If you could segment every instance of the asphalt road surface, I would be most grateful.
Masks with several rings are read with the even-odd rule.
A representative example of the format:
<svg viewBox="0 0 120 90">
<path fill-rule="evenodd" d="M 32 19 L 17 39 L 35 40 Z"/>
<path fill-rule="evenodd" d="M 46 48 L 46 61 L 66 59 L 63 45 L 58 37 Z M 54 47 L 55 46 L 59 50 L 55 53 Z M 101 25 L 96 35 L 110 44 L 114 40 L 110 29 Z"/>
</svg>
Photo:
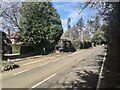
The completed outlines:
<svg viewBox="0 0 120 90">
<path fill-rule="evenodd" d="M 93 48 L 82 50 L 80 50 L 76 52 L 67 54 L 63 54 L 45 57 L 43 58 L 32 58 L 34 59 L 23 61 L 17 63 L 20 64 L 20 68 L 12 70 L 13 71 L 4 72 L 2 75 L 2 88 L 26 88 L 30 90 L 31 90 L 34 88 L 95 88 L 97 84 L 100 66 L 104 56 L 105 51 L 102 46 L 98 46 Z"/>
</svg>

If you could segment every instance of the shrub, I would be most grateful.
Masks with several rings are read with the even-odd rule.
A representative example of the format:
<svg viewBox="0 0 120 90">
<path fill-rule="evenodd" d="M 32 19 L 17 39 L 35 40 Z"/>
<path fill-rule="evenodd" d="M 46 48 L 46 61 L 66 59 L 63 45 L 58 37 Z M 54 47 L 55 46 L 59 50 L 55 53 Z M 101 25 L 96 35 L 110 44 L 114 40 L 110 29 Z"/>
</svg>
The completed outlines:
<svg viewBox="0 0 120 90">
<path fill-rule="evenodd" d="M 74 49 L 82 49 L 82 42 L 79 40 L 75 40 L 72 42 L 74 47 L 76 48 Z"/>
</svg>

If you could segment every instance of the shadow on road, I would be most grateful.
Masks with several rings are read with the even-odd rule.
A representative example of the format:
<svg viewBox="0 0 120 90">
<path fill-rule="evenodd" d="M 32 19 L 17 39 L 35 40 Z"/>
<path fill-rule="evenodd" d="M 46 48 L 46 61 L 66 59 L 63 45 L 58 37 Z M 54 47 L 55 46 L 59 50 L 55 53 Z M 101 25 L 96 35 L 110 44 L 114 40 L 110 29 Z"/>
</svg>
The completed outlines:
<svg viewBox="0 0 120 90">
<path fill-rule="evenodd" d="M 98 79 L 98 75 L 92 72 L 93 71 L 88 71 L 84 70 L 84 72 L 80 73 L 82 72 L 76 72 L 76 74 L 78 78 L 78 79 L 70 82 L 69 85 L 63 87 L 67 87 L 69 90 L 69 88 L 73 88 L 74 89 L 75 88 L 79 90 L 85 90 L 83 89 L 91 88 L 93 90 L 97 89 L 96 88 Z"/>
<path fill-rule="evenodd" d="M 98 59 L 97 57 L 98 65 L 101 67 L 102 66 L 104 55 L 97 55 Z"/>
</svg>

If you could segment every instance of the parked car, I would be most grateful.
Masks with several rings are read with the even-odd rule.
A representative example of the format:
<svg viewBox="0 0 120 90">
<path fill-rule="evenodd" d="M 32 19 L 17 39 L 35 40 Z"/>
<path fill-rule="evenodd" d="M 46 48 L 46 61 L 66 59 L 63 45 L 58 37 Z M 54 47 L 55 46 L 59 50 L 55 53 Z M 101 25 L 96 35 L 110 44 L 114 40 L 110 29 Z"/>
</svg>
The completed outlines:
<svg viewBox="0 0 120 90">
<path fill-rule="evenodd" d="M 72 52 L 76 51 L 76 50 L 73 45 L 71 41 L 66 39 L 60 39 L 58 43 L 55 47 L 55 49 L 61 52 Z"/>
</svg>

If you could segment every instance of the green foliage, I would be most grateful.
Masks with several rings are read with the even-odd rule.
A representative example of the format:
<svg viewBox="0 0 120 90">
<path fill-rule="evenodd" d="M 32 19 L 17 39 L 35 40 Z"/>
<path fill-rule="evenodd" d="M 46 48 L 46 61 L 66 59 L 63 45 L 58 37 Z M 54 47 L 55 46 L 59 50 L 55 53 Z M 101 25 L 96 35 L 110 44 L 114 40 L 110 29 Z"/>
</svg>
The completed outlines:
<svg viewBox="0 0 120 90">
<path fill-rule="evenodd" d="M 69 29 L 65 32 L 64 37 L 66 37 L 70 39 L 71 40 L 75 40 L 79 38 L 80 38 L 80 37 L 82 33 L 81 32 L 83 31 L 84 25 L 84 21 L 82 17 L 81 16 L 80 20 L 78 20 L 77 24 L 72 27 L 68 28 Z M 68 22 L 68 27 L 69 25 L 69 24 L 71 21 L 69 17 L 67 24 Z"/>
<path fill-rule="evenodd" d="M 79 40 L 75 40 L 71 42 L 74 44 L 72 45 L 76 48 L 74 49 L 79 49 L 77 50 L 81 49 L 82 45 L 82 42 Z"/>
<path fill-rule="evenodd" d="M 92 42 L 96 42 L 99 43 L 103 41 L 106 41 L 105 31 L 106 27 L 104 24 L 98 29 L 100 30 L 94 31 L 93 35 L 94 35 L 92 38 Z"/>
<path fill-rule="evenodd" d="M 83 37 L 84 41 L 90 41 L 90 37 L 89 30 L 85 29 L 83 32 Z"/>
<path fill-rule="evenodd" d="M 95 31 L 99 30 L 100 25 L 101 27 L 100 22 L 100 17 L 98 16 L 96 16 L 94 22 L 94 29 Z"/>
<path fill-rule="evenodd" d="M 80 21 L 79 19 L 76 25 L 76 27 L 77 25 L 79 29 L 82 30 L 84 26 L 84 21 L 82 17 L 81 16 Z"/>
<path fill-rule="evenodd" d="M 105 38 L 106 40 L 105 36 L 105 32 L 106 26 L 105 24 L 101 25 L 100 22 L 100 17 L 98 16 L 96 16 L 94 20 L 88 20 L 87 23 L 87 29 L 88 29 L 90 33 L 92 38 L 91 41 L 96 43 L 100 43 L 102 41 L 106 41 Z"/>
<path fill-rule="evenodd" d="M 50 43 L 55 44 L 60 38 L 63 32 L 63 28 L 62 27 L 60 18 L 59 14 L 58 14 L 56 9 L 53 7 L 51 2 L 23 2 L 22 5 L 22 7 L 20 11 L 21 14 L 20 25 L 23 29 L 22 34 L 23 38 L 22 36 L 22 41 L 25 42 L 29 42 L 35 45 L 39 46 L 44 47 L 48 44 Z"/>
<path fill-rule="evenodd" d="M 71 24 L 71 19 L 69 18 L 68 17 L 67 26 L 68 31 L 71 27 L 70 22 Z"/>
<path fill-rule="evenodd" d="M 16 44 L 12 44 L 12 53 L 20 53 L 20 48 L 21 46 Z"/>
<path fill-rule="evenodd" d="M 64 33 L 64 37 L 66 37 L 70 39 L 74 39 L 72 40 L 77 39 L 79 38 L 79 34 L 77 26 L 74 25 L 70 30 L 68 30 Z"/>
</svg>

